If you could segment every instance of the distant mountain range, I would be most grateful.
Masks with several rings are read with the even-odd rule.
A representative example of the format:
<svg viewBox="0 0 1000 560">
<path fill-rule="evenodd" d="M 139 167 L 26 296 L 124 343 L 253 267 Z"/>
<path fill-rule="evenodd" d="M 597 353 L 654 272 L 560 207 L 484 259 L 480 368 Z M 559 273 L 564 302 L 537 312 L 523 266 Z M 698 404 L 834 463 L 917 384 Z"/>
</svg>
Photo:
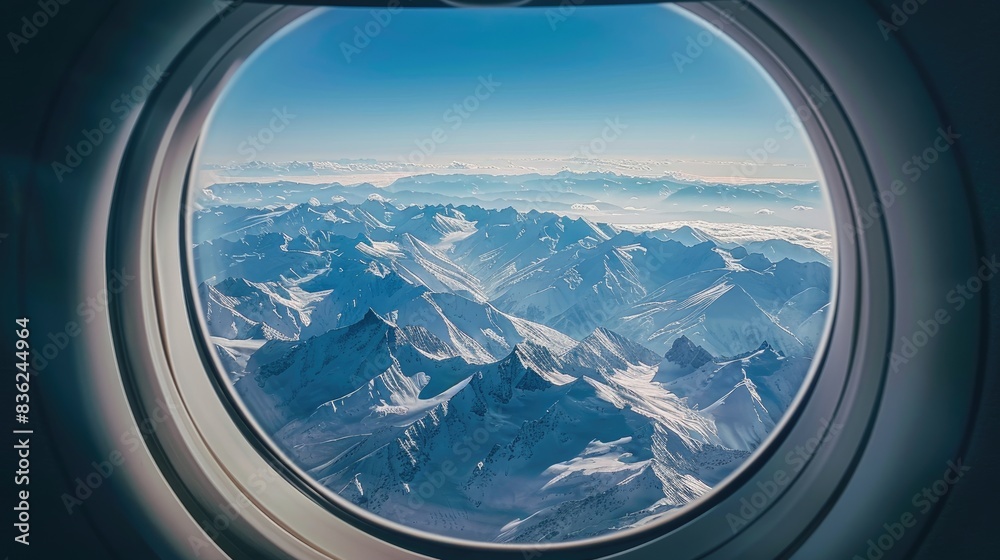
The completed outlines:
<svg viewBox="0 0 1000 560">
<path fill-rule="evenodd" d="M 194 269 L 204 322 L 237 393 L 265 431 L 311 476 L 348 501 L 388 519 L 438 534 L 494 542 L 541 543 L 581 539 L 647 523 L 707 492 L 749 457 L 774 428 L 801 387 L 826 324 L 831 286 L 829 261 L 816 251 L 775 238 L 741 245 L 721 242 L 694 228 L 637 233 L 588 219 L 535 210 L 437 202 L 407 205 L 383 195 L 429 189 L 455 197 L 470 185 L 441 177 L 410 177 L 386 190 L 362 186 L 297 187 L 232 184 L 211 187 L 216 201 L 193 215 Z M 464 176 L 479 193 L 509 194 L 506 178 Z M 576 183 L 573 195 L 605 187 Z M 660 197 L 662 183 L 648 187 Z"/>
<path fill-rule="evenodd" d="M 824 191 L 818 182 L 771 182 L 735 185 L 666 176 L 657 178 L 628 176 L 612 172 L 578 172 L 564 171 L 552 174 L 526 173 L 515 175 L 497 175 L 462 173 L 434 173 L 411 175 L 396 178 L 384 187 L 365 182 L 344 184 L 335 181 L 319 184 L 296 182 L 295 178 L 317 176 L 344 180 L 339 174 L 322 172 L 328 168 L 312 163 L 293 162 L 279 169 L 257 162 L 224 169 L 232 182 L 218 183 L 203 189 L 202 203 L 211 206 L 224 204 L 262 207 L 313 202 L 324 205 L 333 202 L 362 203 L 373 195 L 397 205 L 438 205 L 475 206 L 487 209 L 511 208 L 524 212 L 535 210 L 584 217 L 594 221 L 625 224 L 680 220 L 726 221 L 760 225 L 777 225 L 818 228 L 828 227 L 829 219 Z M 240 177 L 273 177 L 273 180 L 240 181 Z M 390 177 L 398 177 L 398 169 L 385 169 Z"/>
</svg>

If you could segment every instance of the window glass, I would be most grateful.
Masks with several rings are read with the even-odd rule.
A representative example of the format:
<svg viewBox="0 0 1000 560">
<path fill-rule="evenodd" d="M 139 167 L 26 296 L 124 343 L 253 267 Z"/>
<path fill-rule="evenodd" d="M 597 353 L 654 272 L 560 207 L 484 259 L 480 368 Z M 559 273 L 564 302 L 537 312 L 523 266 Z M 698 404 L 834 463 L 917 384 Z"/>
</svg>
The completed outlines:
<svg viewBox="0 0 1000 560">
<path fill-rule="evenodd" d="M 539 544 L 580 540 L 650 525 L 705 494 L 745 462 L 773 431 L 799 392 L 825 332 L 831 303 L 832 221 L 822 176 L 802 126 L 810 111 L 792 106 L 754 60 L 717 29 L 675 7 L 644 5 L 617 7 L 324 10 L 275 37 L 249 59 L 228 86 L 204 130 L 191 197 L 190 254 L 205 336 L 218 354 L 227 385 L 273 443 L 340 503 L 433 535 L 495 543 Z"/>
</svg>

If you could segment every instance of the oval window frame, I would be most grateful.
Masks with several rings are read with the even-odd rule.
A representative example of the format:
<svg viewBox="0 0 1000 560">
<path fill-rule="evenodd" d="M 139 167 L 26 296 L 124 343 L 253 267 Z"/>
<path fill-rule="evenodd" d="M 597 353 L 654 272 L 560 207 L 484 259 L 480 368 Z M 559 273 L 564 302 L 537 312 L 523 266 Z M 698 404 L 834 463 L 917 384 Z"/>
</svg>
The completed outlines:
<svg viewBox="0 0 1000 560">
<path fill-rule="evenodd" d="M 386 529 L 384 520 L 333 512 L 345 525 L 336 527 L 301 519 L 288 504 L 331 512 L 323 493 L 302 485 L 303 477 L 260 441 L 260 433 L 216 381 L 207 386 L 196 378 L 218 362 L 195 327 L 199 314 L 190 308 L 178 309 L 174 301 L 196 302 L 185 278 L 184 231 L 178 231 L 177 218 L 186 215 L 185 190 L 200 128 L 225 82 L 246 55 L 310 9 L 241 6 L 201 37 L 171 70 L 172 80 L 151 100 L 133 138 L 118 181 L 138 188 L 118 189 L 113 210 L 108 268 L 139 270 L 141 292 L 134 298 L 122 298 L 113 314 L 115 335 L 128 350 L 119 359 L 137 418 L 147 417 L 163 402 L 174 403 L 178 414 L 155 431 L 159 465 L 166 466 L 188 509 L 213 519 L 225 502 L 247 503 L 226 536 L 263 544 L 259 535 L 271 535 L 275 550 L 298 555 L 308 550 L 341 558 L 347 551 L 389 558 L 407 558 L 405 550 L 445 558 L 524 558 L 523 546 L 469 547 L 469 543 Z M 834 495 L 841 479 L 849 475 L 881 390 L 881 378 L 860 373 L 883 369 L 885 353 L 875 341 L 888 339 L 891 302 L 890 261 L 882 227 L 836 228 L 838 254 L 834 279 L 836 308 L 804 389 L 767 442 L 735 474 L 671 519 L 646 528 L 597 539 L 529 548 L 555 558 L 599 557 L 626 551 L 684 550 L 699 558 L 736 540 L 788 547 L 823 509 L 816 509 L 815 494 Z M 729 10 L 732 25 L 723 30 L 762 64 L 795 107 L 808 107 L 816 117 L 805 124 L 826 176 L 836 224 L 858 224 L 852 209 L 877 203 L 863 154 L 836 100 L 819 107 L 809 101 L 809 87 L 826 87 L 799 51 L 764 16 L 740 3 L 688 5 L 684 7 L 709 22 Z M 738 513 L 741 499 L 751 500 L 758 485 L 790 469 L 788 454 L 822 436 L 832 425 L 838 433 L 809 455 L 791 483 L 735 531 L 726 515 Z M 262 493 L 254 493 L 250 482 L 263 473 L 277 473 Z M 804 506 L 812 515 L 790 514 L 795 524 L 773 522 Z M 128 242 L 113 233 L 117 231 L 141 231 Z M 231 429 L 219 429 L 219 417 L 233 419 Z M 850 453 L 833 453 L 852 441 Z"/>
</svg>

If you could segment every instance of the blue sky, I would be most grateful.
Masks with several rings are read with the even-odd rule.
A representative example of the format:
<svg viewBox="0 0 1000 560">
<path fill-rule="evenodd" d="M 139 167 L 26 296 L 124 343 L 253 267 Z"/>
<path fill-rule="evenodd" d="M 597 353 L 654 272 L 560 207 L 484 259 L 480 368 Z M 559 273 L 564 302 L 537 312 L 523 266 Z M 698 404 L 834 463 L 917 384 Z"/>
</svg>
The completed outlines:
<svg viewBox="0 0 1000 560">
<path fill-rule="evenodd" d="M 439 128 L 444 132 L 427 161 L 480 161 L 496 157 L 567 157 L 602 133 L 607 119 L 616 119 L 628 127 L 607 145 L 603 158 L 727 160 L 741 161 L 771 137 L 781 145 L 770 161 L 813 165 L 804 137 L 787 129 L 791 109 L 756 64 L 723 37 L 714 34 L 711 43 L 679 69 L 677 55 L 688 56 L 688 47 L 705 28 L 680 10 L 654 5 L 613 7 L 580 7 L 560 20 L 549 8 L 415 9 L 379 13 L 385 24 L 378 23 L 372 9 L 328 9 L 290 27 L 253 55 L 229 85 L 208 126 L 202 152 L 202 163 L 238 162 L 247 159 L 247 136 L 273 140 L 254 152 L 254 159 L 273 161 L 366 158 L 403 162 Z M 476 93 L 482 77 L 500 84 L 463 117 L 452 108 Z M 260 133 L 272 123 L 275 109 L 293 115 L 280 131 Z M 378 33 L 366 44 L 357 34 L 366 27 Z"/>
</svg>

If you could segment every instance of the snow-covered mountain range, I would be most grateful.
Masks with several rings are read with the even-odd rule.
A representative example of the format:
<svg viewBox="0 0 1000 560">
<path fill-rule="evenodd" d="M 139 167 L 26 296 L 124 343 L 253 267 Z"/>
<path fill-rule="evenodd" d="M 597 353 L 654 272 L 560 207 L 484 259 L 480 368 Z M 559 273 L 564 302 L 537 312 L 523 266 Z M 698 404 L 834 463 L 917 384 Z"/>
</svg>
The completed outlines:
<svg viewBox="0 0 1000 560">
<path fill-rule="evenodd" d="M 824 229 L 831 223 L 824 191 L 819 182 L 790 182 L 768 181 L 737 185 L 667 174 L 649 177 L 632 176 L 612 171 L 561 171 L 550 173 L 529 172 L 507 175 L 488 174 L 470 170 L 439 169 L 432 172 L 415 173 L 412 165 L 359 160 L 350 162 L 293 162 L 279 165 L 256 162 L 212 169 L 213 177 L 222 172 L 227 179 L 207 186 L 200 192 L 208 205 L 230 204 L 259 207 L 304 203 L 313 200 L 320 204 L 341 201 L 358 204 L 375 195 L 396 205 L 439 205 L 472 206 L 497 210 L 512 208 L 518 211 L 547 211 L 601 222 L 638 225 L 674 221 L 698 221 Z"/>
<path fill-rule="evenodd" d="M 542 543 L 581 539 L 646 524 L 703 495 L 747 459 L 775 427 L 801 387 L 827 322 L 831 285 L 829 259 L 814 250 L 778 238 L 743 244 L 723 242 L 697 228 L 633 231 L 578 216 L 498 205 L 400 202 L 409 186 L 432 180 L 442 195 L 468 188 L 440 178 L 413 177 L 394 185 L 395 201 L 366 186 L 282 190 L 291 199 L 277 204 L 254 184 L 213 185 L 211 199 L 192 216 L 194 273 L 204 322 L 238 396 L 279 446 L 315 479 L 350 502 L 390 520 L 441 535 L 491 542 Z M 501 179 L 482 176 L 474 186 L 507 199 Z"/>
</svg>

